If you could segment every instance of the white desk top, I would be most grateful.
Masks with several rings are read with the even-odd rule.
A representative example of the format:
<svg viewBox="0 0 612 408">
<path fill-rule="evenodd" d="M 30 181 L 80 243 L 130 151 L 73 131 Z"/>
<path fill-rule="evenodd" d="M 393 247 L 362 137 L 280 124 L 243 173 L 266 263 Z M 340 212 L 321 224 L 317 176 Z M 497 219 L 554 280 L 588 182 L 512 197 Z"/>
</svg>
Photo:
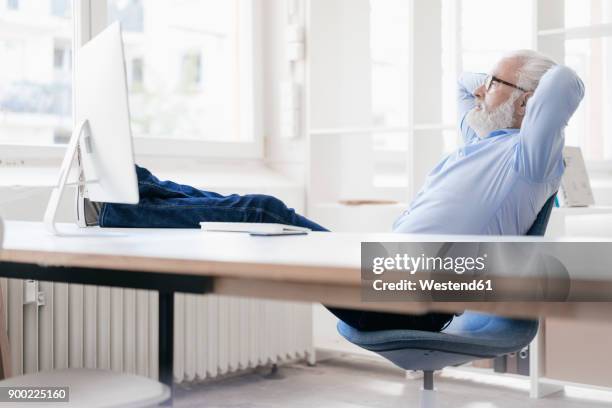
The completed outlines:
<svg viewBox="0 0 612 408">
<path fill-rule="evenodd" d="M 359 267 L 359 241 L 350 237 L 339 240 L 335 237 L 334 251 L 330 250 L 330 235 L 323 233 L 315 233 L 305 236 L 263 237 L 254 237 L 241 233 L 205 232 L 198 229 L 128 229 L 92 228 L 82 229 L 70 224 L 59 224 L 58 229 L 63 233 L 72 234 L 67 236 L 54 236 L 47 233 L 41 223 L 6 221 L 4 250 L 37 251 L 156 258 L 215 261 L 220 262 L 231 262 L 235 261 L 274 264 L 291 264 Z M 343 255 L 337 257 L 339 250 Z"/>
<path fill-rule="evenodd" d="M 255 237 L 240 233 L 205 232 L 195 229 L 130 229 L 92 228 L 82 229 L 72 224 L 59 224 L 59 230 L 69 236 L 52 236 L 44 230 L 42 223 L 32 222 L 6 221 L 4 249 L 9 250 L 55 252 L 164 258 L 171 259 L 205 260 L 221 262 L 230 261 L 252 262 L 271 264 L 295 264 L 300 265 L 360 268 L 360 242 L 445 242 L 470 241 L 509 242 L 560 241 L 568 239 L 547 239 L 535 237 L 436 235 L 419 235 L 392 233 L 339 233 L 315 232 L 302 236 Z"/>
<path fill-rule="evenodd" d="M 567 216 L 590 215 L 601 215 L 612 214 L 612 206 L 597 206 L 593 206 L 579 207 L 553 207 L 552 214 L 562 214 Z"/>
</svg>

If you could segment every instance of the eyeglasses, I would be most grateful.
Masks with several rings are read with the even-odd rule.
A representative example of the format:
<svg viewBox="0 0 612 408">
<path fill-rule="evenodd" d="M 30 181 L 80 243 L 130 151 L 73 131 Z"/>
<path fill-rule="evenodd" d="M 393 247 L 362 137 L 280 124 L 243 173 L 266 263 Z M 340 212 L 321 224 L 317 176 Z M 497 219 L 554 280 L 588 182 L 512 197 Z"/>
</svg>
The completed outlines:
<svg viewBox="0 0 612 408">
<path fill-rule="evenodd" d="M 497 77 L 492 75 L 488 75 L 485 81 L 485 88 L 488 92 L 493 82 L 498 82 L 516 89 L 520 90 L 524 92 L 528 92 L 528 91 L 516 85 L 498 78 Z"/>
</svg>

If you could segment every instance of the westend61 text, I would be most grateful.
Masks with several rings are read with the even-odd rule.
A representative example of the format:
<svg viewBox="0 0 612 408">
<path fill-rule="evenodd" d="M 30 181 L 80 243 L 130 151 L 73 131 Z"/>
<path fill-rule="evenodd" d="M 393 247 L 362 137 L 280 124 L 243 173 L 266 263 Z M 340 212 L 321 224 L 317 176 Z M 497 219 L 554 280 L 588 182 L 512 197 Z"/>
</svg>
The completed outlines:
<svg viewBox="0 0 612 408">
<path fill-rule="evenodd" d="M 463 291 L 493 291 L 493 286 L 491 280 L 477 280 L 477 279 L 467 282 L 458 282 L 446 281 L 442 282 L 431 279 L 419 279 L 418 281 L 404 280 L 393 282 L 385 282 L 382 280 L 375 280 L 373 283 L 374 290 L 379 291 Z"/>
</svg>

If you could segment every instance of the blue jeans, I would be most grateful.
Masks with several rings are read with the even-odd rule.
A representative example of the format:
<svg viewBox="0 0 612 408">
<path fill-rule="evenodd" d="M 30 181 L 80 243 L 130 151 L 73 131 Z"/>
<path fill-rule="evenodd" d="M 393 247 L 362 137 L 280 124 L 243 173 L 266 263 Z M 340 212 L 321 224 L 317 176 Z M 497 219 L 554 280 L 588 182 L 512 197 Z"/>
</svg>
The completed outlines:
<svg viewBox="0 0 612 408">
<path fill-rule="evenodd" d="M 306 227 L 314 231 L 328 231 L 321 226 L 296 213 L 293 209 L 289 208 L 280 200 L 272 196 L 255 194 L 245 195 L 234 194 L 225 196 L 212 192 L 199 190 L 190 186 L 178 184 L 171 181 L 161 181 L 145 168 L 136 166 L 140 197 L 140 202 L 136 205 L 106 203 L 102 205 L 99 218 L 100 227 L 149 228 L 200 228 L 199 222 L 231 222 L 278 223 Z"/>
<path fill-rule="evenodd" d="M 323 227 L 298 214 L 277 198 L 266 195 L 240 195 L 234 194 L 225 196 L 212 192 L 199 190 L 190 186 L 178 184 L 171 181 L 161 181 L 145 168 L 136 166 L 140 198 L 139 203 L 135 205 L 103 203 L 98 221 L 101 227 L 146 228 L 199 228 L 199 222 L 233 222 L 278 223 L 306 227 L 314 231 L 329 231 Z M 356 310 L 336 308 L 327 308 L 337 317 L 353 327 L 363 331 L 394 329 L 406 329 L 432 331 L 439 331 L 452 320 L 453 315 L 434 313 L 423 315 L 405 315 L 390 313 L 369 312 Z"/>
</svg>

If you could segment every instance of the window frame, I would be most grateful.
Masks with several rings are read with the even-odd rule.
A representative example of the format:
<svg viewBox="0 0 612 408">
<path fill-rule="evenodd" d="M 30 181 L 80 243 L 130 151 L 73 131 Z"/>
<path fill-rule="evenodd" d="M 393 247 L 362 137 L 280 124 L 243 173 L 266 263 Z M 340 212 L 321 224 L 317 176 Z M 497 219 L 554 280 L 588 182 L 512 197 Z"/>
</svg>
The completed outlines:
<svg viewBox="0 0 612 408">
<path fill-rule="evenodd" d="M 548 47 L 557 50 L 560 55 L 552 55 L 564 63 L 565 59 L 565 49 L 567 40 L 580 39 L 612 38 L 612 23 L 606 23 L 588 24 L 580 26 L 565 27 L 565 21 L 559 22 L 560 17 L 563 17 L 565 12 L 565 0 L 559 2 L 558 6 L 563 8 L 563 13 L 549 16 L 545 13 L 541 13 L 542 8 L 546 6 L 546 2 L 542 0 L 532 0 L 534 9 L 533 28 L 533 45 L 535 49 L 547 53 L 547 50 L 541 48 Z M 588 170 L 597 174 L 607 174 L 612 172 L 612 159 L 589 160 L 585 158 L 585 163 Z"/>
<path fill-rule="evenodd" d="M 136 158 L 143 157 L 190 158 L 201 159 L 263 159 L 264 153 L 262 106 L 263 97 L 261 64 L 262 60 L 262 41 L 261 18 L 262 0 L 252 0 L 248 2 L 241 2 L 241 19 L 247 22 L 245 29 L 240 31 L 241 39 L 240 60 L 245 62 L 239 67 L 240 75 L 240 131 L 252 138 L 252 140 L 231 142 L 189 140 L 141 137 L 133 137 Z M 107 27 L 107 0 L 72 0 L 72 25 L 73 29 L 72 48 L 72 76 L 74 85 L 74 71 L 78 68 L 75 59 L 77 47 L 85 43 L 97 33 Z M 0 142 L 3 151 L 2 158 L 15 160 L 35 158 L 57 162 L 63 157 L 66 146 L 53 144 L 20 144 Z M 73 126 L 74 126 L 74 110 L 78 108 L 75 97 L 76 89 L 72 86 Z"/>
</svg>

